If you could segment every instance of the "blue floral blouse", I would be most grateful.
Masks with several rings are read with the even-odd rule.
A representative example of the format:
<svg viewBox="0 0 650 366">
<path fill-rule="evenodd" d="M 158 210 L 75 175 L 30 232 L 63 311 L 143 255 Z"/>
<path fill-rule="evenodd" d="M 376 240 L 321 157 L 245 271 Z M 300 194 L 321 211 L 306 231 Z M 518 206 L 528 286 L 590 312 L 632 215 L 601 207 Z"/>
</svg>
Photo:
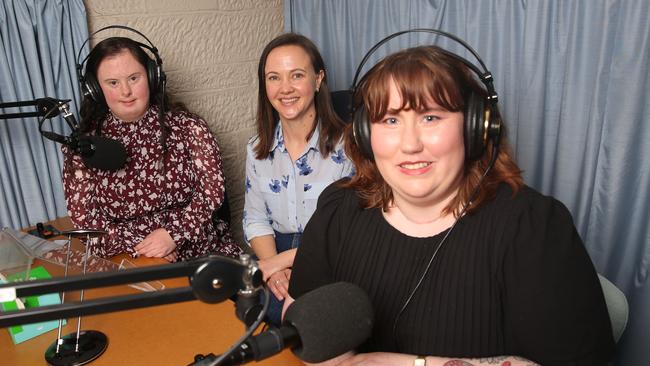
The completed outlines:
<svg viewBox="0 0 650 366">
<path fill-rule="evenodd" d="M 319 131 L 318 126 L 307 143 L 306 151 L 293 163 L 284 144 L 281 123 L 277 123 L 275 138 L 268 158 L 264 160 L 257 160 L 253 149 L 258 139 L 253 136 L 247 145 L 245 201 L 243 216 L 243 229 L 247 241 L 259 236 L 274 235 L 274 230 L 283 233 L 301 233 L 315 209 L 318 197 L 325 187 L 341 178 L 352 176 L 354 172 L 354 166 L 344 153 L 343 141 L 339 141 L 334 150 L 327 158 L 323 158 L 318 148 Z"/>
</svg>

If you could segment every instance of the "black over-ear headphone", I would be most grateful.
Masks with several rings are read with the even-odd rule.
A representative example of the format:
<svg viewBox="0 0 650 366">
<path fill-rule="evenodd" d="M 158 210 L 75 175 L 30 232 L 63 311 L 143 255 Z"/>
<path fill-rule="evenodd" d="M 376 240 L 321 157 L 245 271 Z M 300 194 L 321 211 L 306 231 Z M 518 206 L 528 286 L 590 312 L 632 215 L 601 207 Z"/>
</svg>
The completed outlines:
<svg viewBox="0 0 650 366">
<path fill-rule="evenodd" d="M 502 124 L 497 106 L 498 96 L 494 88 L 492 75 L 475 50 L 464 41 L 452 34 L 437 29 L 414 29 L 395 33 L 388 36 L 372 47 L 364 57 L 356 70 L 351 89 L 353 96 L 358 86 L 357 81 L 363 66 L 369 58 L 378 48 L 392 39 L 403 34 L 420 32 L 436 34 L 450 39 L 460 44 L 472 54 L 479 62 L 483 70 L 481 70 L 473 64 L 462 57 L 447 51 L 441 50 L 446 54 L 460 61 L 476 74 L 485 86 L 488 94 L 486 98 L 472 92 L 468 99 L 464 113 L 464 130 L 465 160 L 469 162 L 479 159 L 482 155 L 490 140 L 496 153 L 499 142 Z M 353 133 L 356 144 L 367 158 L 373 159 L 370 137 L 370 128 L 371 122 L 368 117 L 368 113 L 363 103 L 353 112 Z"/>
<path fill-rule="evenodd" d="M 88 96 L 94 101 L 101 104 L 106 105 L 105 99 L 103 93 L 96 76 L 92 70 L 86 70 L 85 75 L 83 72 L 84 65 L 92 53 L 92 51 L 79 63 L 79 59 L 84 46 L 92 37 L 98 33 L 108 29 L 124 29 L 138 34 L 150 44 L 148 45 L 136 41 L 132 41 L 142 48 L 151 52 L 155 59 L 149 58 L 145 66 L 147 75 L 150 93 L 155 93 L 159 88 L 163 88 L 166 81 L 166 76 L 162 68 L 162 61 L 157 49 L 149 39 L 142 33 L 130 27 L 119 25 L 111 25 L 102 28 L 92 33 L 84 42 L 81 46 L 78 53 L 76 66 L 78 78 L 84 96 Z"/>
</svg>

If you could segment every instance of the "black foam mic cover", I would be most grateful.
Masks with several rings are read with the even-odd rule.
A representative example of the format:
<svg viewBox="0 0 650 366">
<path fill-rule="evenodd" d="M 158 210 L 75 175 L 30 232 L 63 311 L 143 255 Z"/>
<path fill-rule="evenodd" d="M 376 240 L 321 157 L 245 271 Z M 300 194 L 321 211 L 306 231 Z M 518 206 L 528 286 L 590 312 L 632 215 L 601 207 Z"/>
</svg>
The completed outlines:
<svg viewBox="0 0 650 366">
<path fill-rule="evenodd" d="M 101 136 L 83 136 L 79 137 L 78 148 L 84 162 L 89 167 L 93 167 L 102 170 L 114 171 L 122 168 L 125 163 L 127 155 L 125 147 L 119 141 Z"/>
<path fill-rule="evenodd" d="M 292 349 L 293 353 L 303 361 L 317 363 L 333 358 L 354 349 L 363 343 L 371 334 L 373 323 L 374 313 L 370 300 L 364 290 L 354 284 L 343 282 L 336 282 L 316 289 L 298 298 L 286 311 L 283 324 L 295 327 L 300 337 L 300 345 Z"/>
</svg>

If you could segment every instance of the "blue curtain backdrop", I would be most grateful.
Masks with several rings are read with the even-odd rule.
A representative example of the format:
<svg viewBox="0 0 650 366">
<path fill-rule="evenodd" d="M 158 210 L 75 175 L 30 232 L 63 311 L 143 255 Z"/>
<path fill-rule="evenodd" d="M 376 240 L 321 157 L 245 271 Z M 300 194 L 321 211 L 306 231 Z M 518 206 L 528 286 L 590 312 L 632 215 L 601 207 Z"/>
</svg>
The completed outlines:
<svg viewBox="0 0 650 366">
<path fill-rule="evenodd" d="M 285 30 L 305 34 L 318 45 L 325 59 L 332 90 L 348 89 L 361 59 L 374 44 L 391 33 L 412 28 L 435 28 L 447 31 L 464 39 L 476 49 L 495 76 L 495 83 L 517 160 L 524 171 L 527 183 L 542 192 L 556 197 L 566 204 L 572 212 L 576 225 L 598 270 L 624 291 L 630 304 L 630 322 L 619 346 L 618 365 L 650 364 L 650 349 L 647 345 L 650 326 L 650 286 L 648 279 L 650 264 L 650 146 L 650 45 L 650 2 L 644 0 L 610 1 L 600 0 L 548 1 L 472 0 L 286 0 L 285 5 Z M 384 55 L 405 47 L 434 43 L 472 59 L 448 41 L 428 35 L 414 34 L 396 38 L 380 49 L 364 68 L 363 73 Z"/>
<path fill-rule="evenodd" d="M 88 34 L 85 6 L 82 0 L 2 0 L 0 8 L 0 103 L 32 101 L 38 98 L 49 97 L 72 100 L 69 105 L 73 114 L 77 116 L 80 94 L 75 69 L 76 53 Z M 59 145 L 41 137 L 38 131 L 38 117 L 0 120 L 0 227 L 20 228 L 66 215 L 66 209 L 62 186 L 62 157 Z M 52 130 L 60 134 L 67 135 L 71 132 L 60 116 L 44 122 L 44 130 Z M 0 114 L 35 112 L 37 107 L 0 108 Z"/>
</svg>

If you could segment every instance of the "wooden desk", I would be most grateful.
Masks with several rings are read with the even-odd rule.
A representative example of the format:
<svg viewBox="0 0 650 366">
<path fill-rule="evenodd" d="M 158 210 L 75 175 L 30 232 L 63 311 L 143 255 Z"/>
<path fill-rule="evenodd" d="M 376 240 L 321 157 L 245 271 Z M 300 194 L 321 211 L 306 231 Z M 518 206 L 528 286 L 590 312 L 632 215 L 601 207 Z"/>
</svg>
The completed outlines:
<svg viewBox="0 0 650 366">
<path fill-rule="evenodd" d="M 107 335 L 109 343 L 106 351 L 97 359 L 89 364 L 94 366 L 111 365 L 187 365 L 193 362 L 196 354 L 222 354 L 244 333 L 245 327 L 235 316 L 234 303 L 230 301 L 214 304 L 206 304 L 199 301 L 191 301 L 181 303 L 82 317 L 81 330 L 98 330 Z M 56 329 L 14 346 L 7 329 L 0 329 L 0 364 L 4 366 L 26 366 L 45 365 L 44 353 L 51 343 L 55 341 L 57 334 Z M 85 298 L 90 298 L 132 293 L 139 291 L 127 286 L 117 286 L 86 291 Z M 256 364 L 262 365 L 303 365 L 288 349 L 281 353 Z M 138 266 L 160 264 L 162 260 L 147 258 L 132 259 L 128 259 Z M 187 286 L 187 279 L 179 278 L 161 281 L 168 287 Z M 63 328 L 62 335 L 76 332 L 76 318 L 71 318 Z M 65 219 L 58 219 L 51 223 L 59 230 L 70 228 L 70 223 Z M 124 256 L 117 256 L 118 263 Z"/>
</svg>

